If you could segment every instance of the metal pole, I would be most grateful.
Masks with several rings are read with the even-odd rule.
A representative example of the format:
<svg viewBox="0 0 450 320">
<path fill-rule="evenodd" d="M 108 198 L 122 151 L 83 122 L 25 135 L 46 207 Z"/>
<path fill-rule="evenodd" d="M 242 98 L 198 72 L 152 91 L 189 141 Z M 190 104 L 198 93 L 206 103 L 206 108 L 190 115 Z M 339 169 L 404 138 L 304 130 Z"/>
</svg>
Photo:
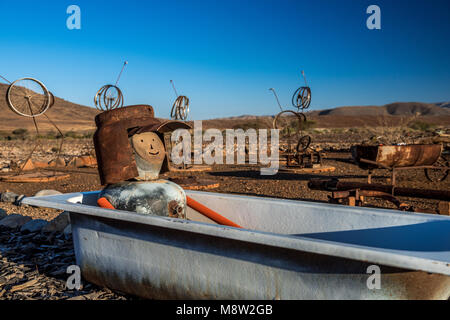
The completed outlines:
<svg viewBox="0 0 450 320">
<path fill-rule="evenodd" d="M 122 68 L 116 81 L 115 86 L 117 86 L 117 84 L 120 78 L 125 67 L 128 63 L 128 61 L 125 61 Z"/>
</svg>

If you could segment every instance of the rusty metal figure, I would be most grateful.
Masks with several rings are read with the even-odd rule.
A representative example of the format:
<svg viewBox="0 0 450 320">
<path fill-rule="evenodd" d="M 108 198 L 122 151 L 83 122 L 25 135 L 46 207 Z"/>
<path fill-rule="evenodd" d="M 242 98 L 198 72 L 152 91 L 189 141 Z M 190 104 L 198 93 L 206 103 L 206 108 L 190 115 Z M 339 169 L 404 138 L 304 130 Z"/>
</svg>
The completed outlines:
<svg viewBox="0 0 450 320">
<path fill-rule="evenodd" d="M 107 111 L 96 116 L 95 120 L 97 127 L 94 137 L 94 144 L 97 157 L 99 174 L 102 185 L 106 185 L 99 198 L 105 198 L 114 208 L 141 213 L 181 218 L 185 218 L 186 197 L 182 188 L 173 182 L 159 179 L 159 174 L 169 171 L 168 154 L 163 134 L 181 128 L 191 129 L 189 125 L 180 121 L 164 121 L 154 117 L 154 112 L 152 107 L 148 105 L 135 105 Z"/>
<path fill-rule="evenodd" d="M 280 146 L 281 155 L 286 158 L 286 167 L 298 168 L 311 167 L 321 164 L 321 155 L 310 148 L 312 138 L 308 135 L 303 135 L 303 130 L 307 121 L 306 117 L 302 110 L 309 108 L 311 101 L 311 91 L 306 82 L 304 71 L 301 72 L 306 85 L 299 88 L 294 92 L 292 99 L 292 105 L 297 110 L 283 110 L 277 94 L 274 88 L 269 89 L 274 95 L 281 112 L 276 115 L 273 122 L 273 129 L 279 129 L 281 134 L 287 137 L 288 143 L 287 147 Z"/>
</svg>

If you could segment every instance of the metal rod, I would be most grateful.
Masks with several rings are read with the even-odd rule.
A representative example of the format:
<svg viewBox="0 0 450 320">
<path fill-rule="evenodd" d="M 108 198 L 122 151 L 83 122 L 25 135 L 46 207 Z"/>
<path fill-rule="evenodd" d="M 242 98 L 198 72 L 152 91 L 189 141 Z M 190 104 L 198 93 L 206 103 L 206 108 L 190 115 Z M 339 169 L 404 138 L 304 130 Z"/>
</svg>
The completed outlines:
<svg viewBox="0 0 450 320">
<path fill-rule="evenodd" d="M 12 82 L 11 82 L 4 77 L 0 75 L 0 79 L 1 78 L 10 84 L 12 84 Z"/>
<path fill-rule="evenodd" d="M 177 98 L 179 96 L 175 87 L 174 84 L 173 80 L 170 80 L 171 83 L 173 88 L 176 95 Z"/>
<path fill-rule="evenodd" d="M 308 87 L 305 75 L 304 71 L 302 69 L 301 73 L 303 77 L 305 84 L 306 87 Z"/>
<path fill-rule="evenodd" d="M 117 86 L 117 84 L 120 78 L 125 67 L 128 63 L 128 61 L 125 61 L 122 68 L 116 81 L 115 86 Z"/>
<path fill-rule="evenodd" d="M 273 92 L 279 107 L 282 112 L 283 110 L 279 101 L 278 97 L 274 88 L 269 88 L 269 90 Z"/>
</svg>

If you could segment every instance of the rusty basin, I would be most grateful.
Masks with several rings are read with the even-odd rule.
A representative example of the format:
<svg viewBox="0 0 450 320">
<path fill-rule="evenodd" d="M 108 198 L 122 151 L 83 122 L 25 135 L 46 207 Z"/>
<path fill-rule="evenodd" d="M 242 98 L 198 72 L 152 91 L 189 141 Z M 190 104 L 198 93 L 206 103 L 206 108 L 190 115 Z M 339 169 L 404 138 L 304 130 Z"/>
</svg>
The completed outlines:
<svg viewBox="0 0 450 320">
<path fill-rule="evenodd" d="M 365 163 L 362 159 L 368 160 L 377 164 L 383 167 L 395 168 L 421 166 L 431 166 L 438 160 L 442 152 L 442 145 L 438 144 L 419 144 L 415 145 L 394 145 L 372 146 L 366 146 L 358 145 L 351 148 L 352 157 L 359 166 L 364 169 L 373 169 L 378 167 L 377 165 Z"/>
<path fill-rule="evenodd" d="M 201 222 L 140 214 L 126 211 L 102 209 L 95 205 L 99 192 L 87 192 L 23 199 L 24 204 L 61 209 L 70 212 L 76 260 L 82 271 L 83 280 L 124 292 L 147 298 L 166 299 L 406 299 L 448 299 L 450 295 L 450 217 L 412 213 L 405 213 L 393 210 L 341 206 L 337 205 L 193 191 L 186 191 L 187 195 L 245 228 L 240 229 Z"/>
</svg>

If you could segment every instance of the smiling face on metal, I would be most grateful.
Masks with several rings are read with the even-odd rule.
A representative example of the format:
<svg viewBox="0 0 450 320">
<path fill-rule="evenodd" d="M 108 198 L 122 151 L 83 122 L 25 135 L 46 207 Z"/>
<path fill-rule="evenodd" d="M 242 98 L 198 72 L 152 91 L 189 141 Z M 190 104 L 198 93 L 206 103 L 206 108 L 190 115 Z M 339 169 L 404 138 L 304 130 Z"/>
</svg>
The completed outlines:
<svg viewBox="0 0 450 320">
<path fill-rule="evenodd" d="M 143 133 L 132 136 L 131 140 L 133 149 L 135 154 L 135 158 L 139 173 L 139 178 L 146 180 L 153 179 L 157 178 L 161 169 L 165 156 L 165 148 L 163 143 L 159 137 L 155 132 L 147 132 Z"/>
</svg>

